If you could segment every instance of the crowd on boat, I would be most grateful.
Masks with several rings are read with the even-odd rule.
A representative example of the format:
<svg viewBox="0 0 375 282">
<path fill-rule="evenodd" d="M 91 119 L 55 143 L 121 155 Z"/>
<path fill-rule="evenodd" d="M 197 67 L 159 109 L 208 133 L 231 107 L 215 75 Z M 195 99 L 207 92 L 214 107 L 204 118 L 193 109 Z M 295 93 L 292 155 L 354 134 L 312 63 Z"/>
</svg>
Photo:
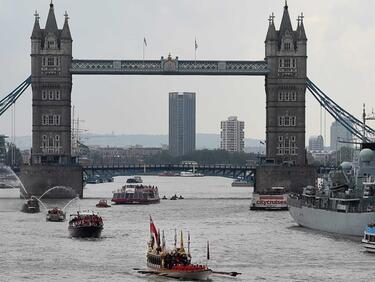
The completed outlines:
<svg viewBox="0 0 375 282">
<path fill-rule="evenodd" d="M 77 213 L 69 222 L 69 224 L 75 227 L 84 226 L 101 226 L 103 225 L 103 221 L 101 217 L 94 213 L 90 214 L 83 214 L 83 215 L 78 212 Z"/>
</svg>

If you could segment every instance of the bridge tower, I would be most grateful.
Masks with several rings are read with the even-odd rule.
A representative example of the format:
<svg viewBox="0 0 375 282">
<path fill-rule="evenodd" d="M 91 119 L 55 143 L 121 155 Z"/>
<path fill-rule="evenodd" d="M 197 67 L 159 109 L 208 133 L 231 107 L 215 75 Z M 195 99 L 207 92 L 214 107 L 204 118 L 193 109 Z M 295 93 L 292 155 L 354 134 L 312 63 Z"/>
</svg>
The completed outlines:
<svg viewBox="0 0 375 282">
<path fill-rule="evenodd" d="M 39 23 L 39 15 L 35 12 L 35 21 L 31 37 L 31 67 L 32 89 L 32 142 L 31 165 L 21 167 L 20 178 L 29 194 L 39 196 L 51 188 L 58 186 L 68 187 L 64 189 L 55 189 L 45 196 L 56 198 L 63 197 L 82 196 L 83 184 L 83 175 L 82 168 L 75 161 L 71 153 L 71 99 L 72 77 L 70 70 L 72 58 L 72 39 L 69 27 L 67 13 L 65 13 L 65 21 L 62 29 L 58 29 L 54 11 L 54 6 L 51 2 L 45 28 L 41 29 Z"/>
<path fill-rule="evenodd" d="M 296 30 L 293 30 L 288 10 L 288 5 L 285 3 L 283 15 L 279 30 L 276 30 L 274 22 L 274 15 L 270 16 L 268 30 L 265 42 L 265 56 L 270 72 L 266 77 L 265 83 L 266 97 L 266 152 L 267 158 L 273 160 L 278 164 L 285 162 L 297 165 L 306 165 L 305 140 L 305 102 L 306 78 L 307 48 L 307 41 L 303 21 L 303 13 L 298 18 L 298 25 Z"/>
<path fill-rule="evenodd" d="M 72 77 L 70 73 L 70 68 L 72 57 L 72 38 L 70 32 L 68 21 L 68 16 L 65 12 L 65 21 L 62 29 L 58 29 L 54 12 L 54 4 L 51 2 L 46 24 L 45 29 L 41 29 L 39 23 L 39 17 L 37 13 L 35 15 L 35 22 L 31 37 L 31 63 L 32 85 L 32 106 L 33 110 L 32 117 L 32 156 L 31 160 L 32 164 L 62 164 L 66 165 L 72 163 L 71 154 L 71 99 Z"/>
</svg>

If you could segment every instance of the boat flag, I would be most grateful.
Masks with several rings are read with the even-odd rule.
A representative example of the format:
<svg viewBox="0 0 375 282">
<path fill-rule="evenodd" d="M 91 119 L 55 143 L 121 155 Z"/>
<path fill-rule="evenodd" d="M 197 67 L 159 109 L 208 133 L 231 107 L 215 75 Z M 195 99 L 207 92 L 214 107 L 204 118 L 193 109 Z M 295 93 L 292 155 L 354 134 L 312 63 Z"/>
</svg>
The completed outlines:
<svg viewBox="0 0 375 282">
<path fill-rule="evenodd" d="M 160 236 L 157 236 L 157 245 L 159 248 L 161 244 L 160 240 Z M 158 229 L 158 234 L 160 234 L 160 229 Z"/>
<path fill-rule="evenodd" d="M 191 256 L 190 251 L 190 233 L 188 230 L 188 256 L 190 257 Z"/>
<path fill-rule="evenodd" d="M 154 224 L 152 219 L 150 215 L 150 233 L 153 234 L 154 234 L 155 240 L 156 241 L 158 241 L 158 232 L 155 225 Z"/>
<path fill-rule="evenodd" d="M 164 233 L 164 229 L 162 232 L 162 250 L 164 250 L 166 246 L 165 236 Z"/>
<path fill-rule="evenodd" d="M 176 228 L 175 230 L 174 243 L 174 247 L 176 250 L 177 242 L 177 237 Z"/>
<path fill-rule="evenodd" d="M 198 46 L 196 38 L 195 39 L 195 50 L 197 50 Z"/>
<path fill-rule="evenodd" d="M 144 44 L 147 48 L 147 42 L 145 36 L 144 39 Z"/>
</svg>

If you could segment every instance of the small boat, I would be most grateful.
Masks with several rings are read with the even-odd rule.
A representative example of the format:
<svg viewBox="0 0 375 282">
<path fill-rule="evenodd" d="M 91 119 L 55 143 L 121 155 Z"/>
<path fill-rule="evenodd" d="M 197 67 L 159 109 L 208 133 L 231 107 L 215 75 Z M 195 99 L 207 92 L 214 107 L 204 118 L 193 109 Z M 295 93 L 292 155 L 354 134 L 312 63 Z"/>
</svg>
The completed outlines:
<svg viewBox="0 0 375 282">
<path fill-rule="evenodd" d="M 181 195 L 177 198 L 179 199 L 183 199 L 185 198 Z"/>
<path fill-rule="evenodd" d="M 37 199 L 33 195 L 30 199 L 26 199 L 28 200 L 24 203 L 22 208 L 21 211 L 25 213 L 39 213 L 40 211 L 39 203 Z"/>
<path fill-rule="evenodd" d="M 162 199 L 165 200 L 167 200 L 167 197 L 164 195 Z"/>
<path fill-rule="evenodd" d="M 107 200 L 103 199 L 100 199 L 98 203 L 97 202 L 96 207 L 101 208 L 105 208 L 110 207 L 112 206 L 107 203 Z"/>
<path fill-rule="evenodd" d="M 151 239 L 148 243 L 147 262 L 148 271 L 140 272 L 147 274 L 155 274 L 159 276 L 163 276 L 177 279 L 190 280 L 207 280 L 213 271 L 206 265 L 196 264 L 191 263 L 190 244 L 190 233 L 188 236 L 188 246 L 187 251 L 185 251 L 182 231 L 181 232 L 180 246 L 177 248 L 177 236 L 175 233 L 175 243 L 173 249 L 167 249 L 165 241 L 164 232 L 161 239 L 160 232 L 156 228 L 150 216 L 150 227 Z"/>
<path fill-rule="evenodd" d="M 258 192 L 254 192 L 251 201 L 250 210 L 288 210 L 287 198 L 287 194 L 285 188 L 283 187 L 272 187 L 271 190 L 267 191 Z"/>
<path fill-rule="evenodd" d="M 113 196 L 111 201 L 117 204 L 150 204 L 159 203 L 160 201 L 158 190 L 156 186 L 137 184 L 127 184 L 117 191 L 113 191 Z"/>
<path fill-rule="evenodd" d="M 231 184 L 232 187 L 253 187 L 253 183 L 249 182 L 242 178 L 238 178 L 234 180 Z"/>
<path fill-rule="evenodd" d="M 364 247 L 367 252 L 375 253 L 375 224 L 368 224 L 364 232 L 364 236 L 362 240 L 362 243 Z"/>
<path fill-rule="evenodd" d="M 143 183 L 143 181 L 141 177 L 139 176 L 133 176 L 135 177 L 128 178 L 126 182 L 127 183 Z"/>
<path fill-rule="evenodd" d="M 46 221 L 59 222 L 65 221 L 66 217 L 66 213 L 64 211 L 57 207 L 48 210 L 46 217 Z"/>
<path fill-rule="evenodd" d="M 103 221 L 101 217 L 96 213 L 92 211 L 80 211 L 82 212 L 77 211 L 77 213 L 70 215 L 69 225 L 68 227 L 69 233 L 71 237 L 88 238 L 99 238 L 103 229 Z"/>
<path fill-rule="evenodd" d="M 174 195 L 169 199 L 172 200 L 177 200 L 178 198 L 176 194 Z"/>
</svg>

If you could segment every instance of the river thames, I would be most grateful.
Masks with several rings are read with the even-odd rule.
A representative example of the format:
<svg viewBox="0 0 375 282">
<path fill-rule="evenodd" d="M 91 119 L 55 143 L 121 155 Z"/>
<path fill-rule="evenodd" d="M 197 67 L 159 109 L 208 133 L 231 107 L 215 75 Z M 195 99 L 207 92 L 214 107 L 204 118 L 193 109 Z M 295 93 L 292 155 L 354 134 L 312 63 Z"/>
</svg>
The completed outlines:
<svg viewBox="0 0 375 282">
<path fill-rule="evenodd" d="M 0 190 L 0 218 L 1 222 L 0 235 L 0 281 L 169 281 L 167 278 L 139 274 L 132 268 L 145 268 L 146 243 L 149 238 L 149 215 L 152 215 L 155 225 L 166 233 L 167 246 L 173 246 L 175 228 L 184 231 L 186 244 L 188 229 L 191 235 L 192 262 L 207 264 L 213 269 L 219 271 L 237 271 L 243 274 L 236 278 L 212 275 L 211 281 L 373 281 L 375 256 L 364 252 L 359 238 L 337 236 L 310 230 L 297 226 L 286 211 L 274 212 L 250 211 L 249 206 L 252 188 L 230 186 L 231 180 L 219 177 L 207 177 L 195 178 L 143 176 L 144 183 L 158 186 L 160 196 L 184 195 L 185 199 L 176 201 L 162 200 L 160 204 L 144 206 L 114 206 L 100 211 L 104 221 L 104 228 L 101 239 L 71 239 L 68 234 L 68 221 L 60 223 L 46 222 L 44 208 L 39 214 L 26 214 L 19 211 L 24 201 L 18 198 L 18 190 Z M 86 185 L 84 192 L 85 199 L 77 201 L 67 208 L 67 214 L 75 212 L 79 209 L 99 210 L 94 206 L 100 198 L 111 198 L 113 190 L 120 188 L 125 181 L 125 177 L 119 177 L 112 183 Z M 44 200 L 48 207 L 58 206 L 63 207 L 67 200 Z M 206 240 L 210 241 L 210 261 L 206 260 Z"/>
</svg>

